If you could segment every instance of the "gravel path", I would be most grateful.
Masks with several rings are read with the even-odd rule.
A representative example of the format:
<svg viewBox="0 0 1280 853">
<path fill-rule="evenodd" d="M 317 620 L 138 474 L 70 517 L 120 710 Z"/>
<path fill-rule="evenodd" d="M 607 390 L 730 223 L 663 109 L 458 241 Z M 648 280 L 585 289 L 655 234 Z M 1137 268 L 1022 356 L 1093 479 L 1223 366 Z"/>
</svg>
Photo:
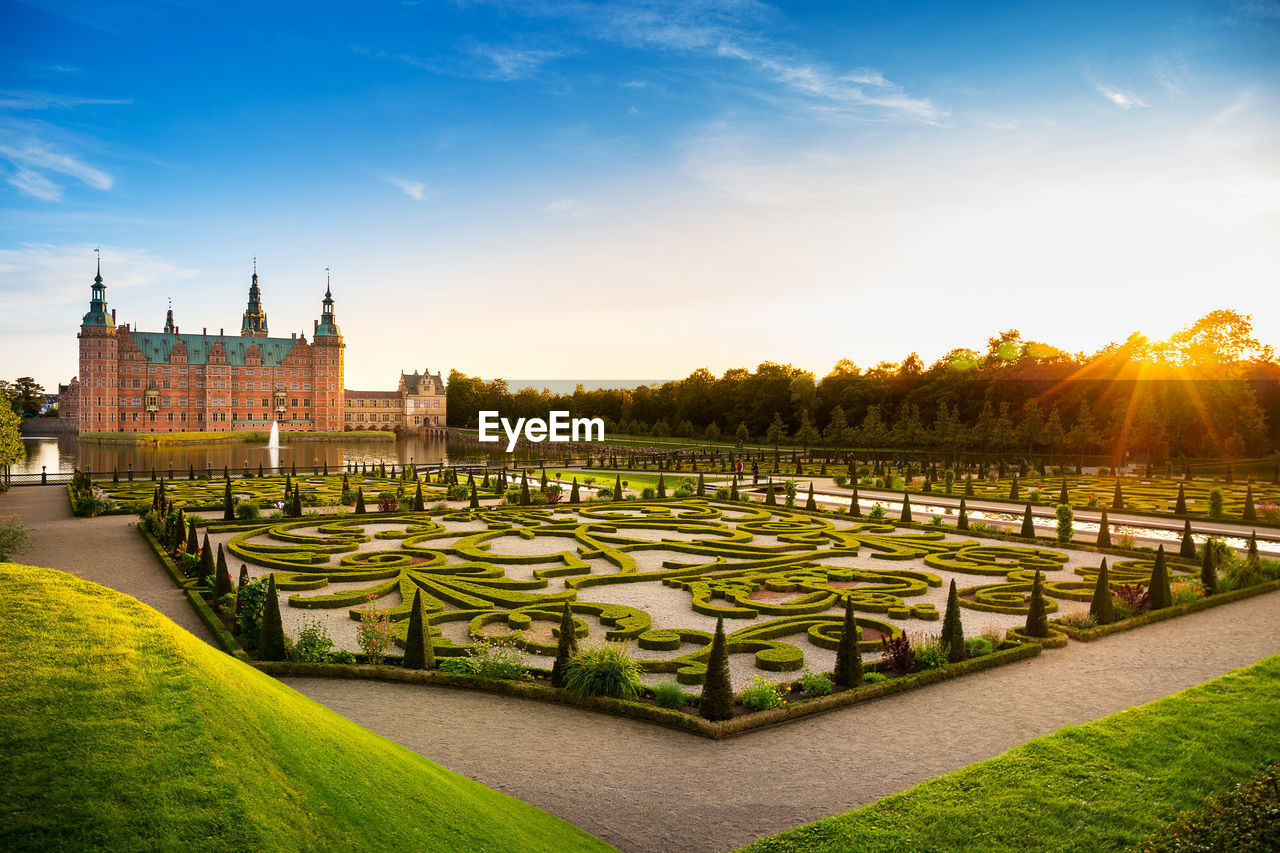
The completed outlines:
<svg viewBox="0 0 1280 853">
<path fill-rule="evenodd" d="M 712 851 L 737 847 L 757 837 L 870 802 L 924 780 L 998 754 L 1033 737 L 1161 697 L 1280 652 L 1280 594 L 1272 593 L 1067 649 L 1046 652 L 1040 658 L 720 742 L 570 708 L 468 691 L 357 681 L 285 678 L 284 682 L 352 720 L 462 774 L 556 814 L 626 851 Z M 137 597 L 208 641 L 208 632 L 124 518 L 75 519 L 70 515 L 63 487 L 22 487 L 0 497 L 0 516 L 15 514 L 33 528 L 38 547 L 21 557 L 24 562 L 65 570 Z"/>
<path fill-rule="evenodd" d="M 1031 738 L 1168 695 L 1280 651 L 1280 594 L 1272 593 L 1096 641 L 1046 652 L 1039 658 L 721 742 L 714 742 L 640 723 L 532 701 L 461 691 L 359 681 L 284 679 L 286 683 L 354 721 L 471 778 L 543 808 L 628 851 L 714 851 L 734 848 L 763 835 L 868 803 L 932 777 L 996 755 Z"/>
<path fill-rule="evenodd" d="M 127 594 L 156 609 L 199 638 L 213 644 L 212 635 L 191 606 L 183 592 L 176 587 L 133 526 L 137 519 L 131 516 L 107 516 L 90 519 L 74 517 L 70 511 L 66 486 L 22 486 L 0 496 L 0 517 L 15 515 L 32 529 L 35 545 L 32 550 L 16 556 L 15 560 L 23 564 L 58 569 Z"/>
</svg>

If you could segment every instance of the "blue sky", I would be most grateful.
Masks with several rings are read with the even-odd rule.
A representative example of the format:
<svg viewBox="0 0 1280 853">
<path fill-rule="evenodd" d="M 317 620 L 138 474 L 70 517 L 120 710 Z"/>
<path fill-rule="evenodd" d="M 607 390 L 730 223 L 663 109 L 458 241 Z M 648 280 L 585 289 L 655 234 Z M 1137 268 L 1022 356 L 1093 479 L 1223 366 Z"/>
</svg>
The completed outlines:
<svg viewBox="0 0 1280 853">
<path fill-rule="evenodd" d="M 96 245 L 119 321 L 158 329 L 169 297 L 180 325 L 237 328 L 255 255 L 273 333 L 310 332 L 330 266 L 351 387 L 391 387 L 400 368 L 545 378 L 682 376 L 691 371 L 786 360 L 823 374 L 843 356 L 867 367 L 917 350 L 927 361 L 1007 327 L 1071 349 L 1091 350 L 1138 329 L 1161 336 L 1219 306 L 1252 313 L 1264 339 L 1280 344 L 1274 292 L 1280 261 L 1280 3 L 865 3 L 649 2 L 86 3 L 0 1 L 0 295 L 0 373 L 54 383 L 75 373 L 75 331 L 86 301 Z"/>
</svg>

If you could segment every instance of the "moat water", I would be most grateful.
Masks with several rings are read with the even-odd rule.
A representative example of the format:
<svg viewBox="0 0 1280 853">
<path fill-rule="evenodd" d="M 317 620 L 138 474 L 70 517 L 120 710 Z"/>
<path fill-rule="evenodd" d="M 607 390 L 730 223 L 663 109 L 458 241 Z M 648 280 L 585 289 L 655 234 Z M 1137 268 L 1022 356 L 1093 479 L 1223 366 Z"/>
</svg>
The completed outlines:
<svg viewBox="0 0 1280 853">
<path fill-rule="evenodd" d="M 136 473 L 167 470 L 171 465 L 175 471 L 236 469 L 270 467 L 276 459 L 281 466 L 295 466 L 300 470 L 326 465 L 333 469 L 348 463 L 427 464 L 475 464 L 512 459 L 511 454 L 489 453 L 472 443 L 454 443 L 438 437 L 408 436 L 386 441 L 320 441 L 300 439 L 294 434 L 285 434 L 281 439 L 279 449 L 271 449 L 264 443 L 234 443 L 154 446 L 81 442 L 73 435 L 50 437 L 22 437 L 28 456 L 13 467 L 13 474 L 70 472 L 77 467 L 105 475 L 117 469 L 123 477 L 130 468 Z"/>
</svg>

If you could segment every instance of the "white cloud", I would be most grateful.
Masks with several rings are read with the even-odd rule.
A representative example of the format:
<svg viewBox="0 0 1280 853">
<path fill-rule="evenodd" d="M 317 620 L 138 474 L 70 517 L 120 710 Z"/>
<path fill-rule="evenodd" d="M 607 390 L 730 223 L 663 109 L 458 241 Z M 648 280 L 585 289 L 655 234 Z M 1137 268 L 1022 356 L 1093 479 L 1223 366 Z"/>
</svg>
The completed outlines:
<svg viewBox="0 0 1280 853">
<path fill-rule="evenodd" d="M 544 207 L 545 211 L 556 217 L 563 218 L 582 218 L 591 215 L 591 209 L 578 200 L 566 197 L 561 197 L 550 202 Z"/>
<path fill-rule="evenodd" d="M 0 91 L 0 109 L 19 111 L 41 110 L 57 108 L 70 108 L 89 105 L 127 105 L 132 103 L 132 99 L 114 99 L 94 98 L 35 91 Z"/>
<path fill-rule="evenodd" d="M 1145 108 L 1149 106 L 1134 94 L 1110 88 L 1100 84 L 1096 86 L 1098 92 L 1105 98 L 1116 106 L 1120 108 L 1128 110 L 1134 107 L 1141 107 Z"/>
<path fill-rule="evenodd" d="M 74 179 L 94 189 L 109 191 L 115 180 L 107 173 L 87 163 L 78 157 L 60 150 L 39 138 L 10 127 L 0 127 L 0 157 L 9 162 L 16 172 L 7 178 L 8 182 L 22 193 L 47 201 L 56 201 L 62 198 L 62 187 L 51 176 L 63 176 Z"/>
<path fill-rule="evenodd" d="M 407 196 L 416 201 L 420 202 L 426 200 L 429 196 L 429 190 L 425 183 L 418 181 L 409 180 L 393 176 L 387 176 L 382 179 L 401 190 Z"/>
<path fill-rule="evenodd" d="M 0 249 L 0 292 L 6 304 L 20 303 L 29 308 L 42 305 L 61 305 L 83 301 L 87 304 L 89 288 L 96 270 L 95 246 L 87 244 L 67 245 L 25 243 L 16 249 Z M 110 294 L 119 288 L 134 288 L 157 284 L 174 284 L 197 275 L 199 271 L 187 268 L 145 250 L 107 246 L 101 249 L 103 275 Z"/>
<path fill-rule="evenodd" d="M 483 60 L 484 64 L 476 70 L 476 76 L 505 82 L 529 78 L 535 75 L 545 63 L 564 55 L 563 51 L 480 44 L 472 47 L 471 54 Z"/>
</svg>

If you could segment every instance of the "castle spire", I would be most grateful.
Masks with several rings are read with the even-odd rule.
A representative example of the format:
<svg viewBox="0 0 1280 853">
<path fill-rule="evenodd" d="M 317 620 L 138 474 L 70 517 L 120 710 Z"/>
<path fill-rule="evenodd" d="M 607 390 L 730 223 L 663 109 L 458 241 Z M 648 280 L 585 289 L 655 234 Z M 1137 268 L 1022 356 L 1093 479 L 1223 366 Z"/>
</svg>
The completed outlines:
<svg viewBox="0 0 1280 853">
<path fill-rule="evenodd" d="M 105 293 L 106 286 L 101 275 L 100 256 L 100 250 L 94 249 L 97 256 L 97 271 L 91 289 L 91 299 L 88 312 L 83 316 L 82 325 L 105 326 L 110 325 L 107 315 L 107 309 Z"/>
<path fill-rule="evenodd" d="M 165 334 L 176 334 L 176 326 L 175 328 L 171 298 L 169 302 L 164 329 Z"/>
<path fill-rule="evenodd" d="M 268 337 L 267 317 L 262 308 L 260 291 L 256 269 L 256 255 L 253 261 L 253 269 L 247 307 L 242 319 L 242 326 L 241 335 L 248 337 Z"/>
<path fill-rule="evenodd" d="M 315 336 L 340 336 L 341 332 L 336 323 L 334 315 L 334 302 L 331 292 L 330 270 L 326 266 L 326 289 L 324 298 L 322 302 L 322 311 L 320 319 L 315 328 Z"/>
</svg>

